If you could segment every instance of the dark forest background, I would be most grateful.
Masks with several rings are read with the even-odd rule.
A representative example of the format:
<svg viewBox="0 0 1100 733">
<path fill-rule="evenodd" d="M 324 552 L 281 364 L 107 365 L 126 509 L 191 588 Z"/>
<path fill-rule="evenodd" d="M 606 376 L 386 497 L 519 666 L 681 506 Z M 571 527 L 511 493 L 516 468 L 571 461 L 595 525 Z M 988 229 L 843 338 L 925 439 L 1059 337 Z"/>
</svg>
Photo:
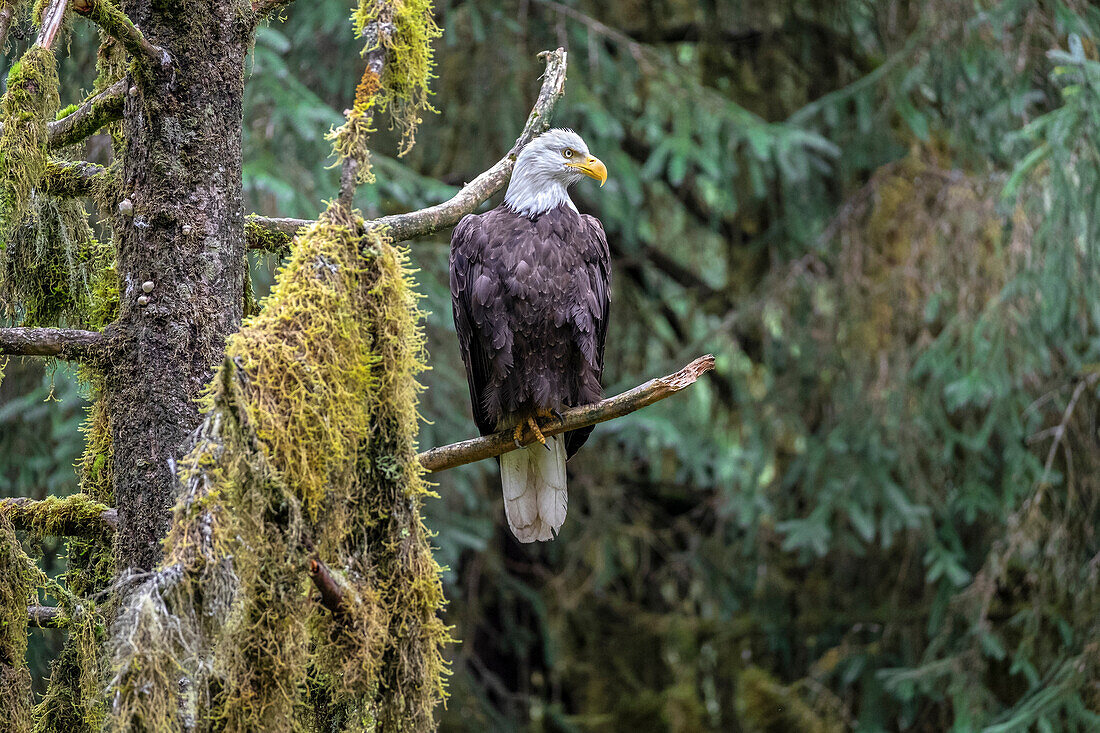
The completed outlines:
<svg viewBox="0 0 1100 733">
<path fill-rule="evenodd" d="M 567 92 L 553 123 L 576 129 L 611 171 L 607 186 L 578 185 L 574 200 L 605 223 L 616 266 L 605 385 L 610 395 L 710 352 L 717 356 L 716 371 L 683 395 L 600 427 L 570 467 L 570 517 L 555 543 L 520 547 L 505 528 L 496 465 L 491 460 L 436 475 L 438 497 L 426 504 L 457 638 L 443 730 L 908 731 L 1065 731 L 1100 729 L 1100 445 L 1098 435 L 1100 364 L 1100 11 L 1085 1 L 725 0 L 479 0 L 438 3 L 434 113 L 425 117 L 412 152 L 398 159 L 398 135 L 381 129 L 373 142 L 377 183 L 360 188 L 357 204 L 368 217 L 440 202 L 509 150 L 537 90 L 537 51 L 562 45 L 570 51 Z M 258 34 L 246 86 L 245 187 L 251 211 L 312 218 L 339 186 L 323 134 L 341 121 L 362 68 L 344 1 L 299 2 Z M 83 388 L 65 367 L 12 360 L 0 389 L 0 497 L 61 495 L 75 491 Z M 474 435 L 450 311 L 447 277 L 448 231 L 410 245 L 428 318 L 431 371 L 424 376 L 422 448 Z M 62 99 L 78 99 L 94 78 L 95 41 L 78 33 L 67 41 L 80 63 L 64 64 Z M 40 680 L 60 643 L 59 631 L 32 631 L 31 663 Z M 252 276 L 262 294 L 279 263 L 255 254 Z M 65 546 L 41 540 L 43 567 L 61 570 Z M 89 158 L 109 154 L 110 145 L 91 140 Z"/>
</svg>

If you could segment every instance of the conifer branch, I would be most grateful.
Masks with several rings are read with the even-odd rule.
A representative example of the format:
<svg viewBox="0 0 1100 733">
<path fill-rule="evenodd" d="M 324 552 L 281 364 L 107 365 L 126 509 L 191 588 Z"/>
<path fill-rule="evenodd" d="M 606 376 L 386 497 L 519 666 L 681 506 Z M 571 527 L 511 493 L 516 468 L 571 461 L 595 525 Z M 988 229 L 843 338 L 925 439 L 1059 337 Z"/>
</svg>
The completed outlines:
<svg viewBox="0 0 1100 733">
<path fill-rule="evenodd" d="M 66 626 L 68 622 L 68 618 L 60 608 L 48 606 L 33 605 L 28 608 L 28 626 L 38 628 L 62 628 Z"/>
<path fill-rule="evenodd" d="M 92 500 L 81 494 L 60 498 L 52 497 L 39 501 L 28 498 L 11 498 L 0 500 L 0 515 L 5 515 L 16 529 L 46 535 L 95 539 L 111 536 L 117 528 L 117 511 Z"/>
<path fill-rule="evenodd" d="M 78 106 L 76 110 L 58 120 L 48 123 L 49 147 L 55 149 L 75 144 L 94 134 L 105 125 L 122 118 L 124 101 L 127 90 L 127 80 L 120 80 L 98 94 L 87 99 Z"/>
<path fill-rule="evenodd" d="M 546 62 L 542 86 L 523 131 L 507 155 L 460 190 L 454 197 L 443 203 L 413 212 L 382 217 L 365 223 L 365 228 L 382 227 L 395 242 L 426 235 L 456 224 L 464 216 L 475 211 L 485 201 L 502 189 L 509 179 L 517 157 L 522 148 L 537 136 L 549 128 L 554 108 L 564 92 L 568 54 L 560 47 L 555 52 L 545 51 L 538 56 Z M 287 251 L 295 233 L 301 228 L 313 222 L 307 220 L 267 218 L 253 215 L 247 221 L 259 229 L 248 238 L 250 249 L 261 249 L 277 253 Z"/>
<path fill-rule="evenodd" d="M 102 353 L 106 345 L 106 339 L 102 333 L 82 330 L 49 328 L 0 328 L 0 355 L 19 356 L 47 356 L 70 360 L 86 360 Z"/>
<path fill-rule="evenodd" d="M 69 198 L 88 196 L 94 196 L 99 192 L 103 192 L 117 184 L 117 177 L 112 170 L 99 165 L 84 161 L 49 161 L 40 181 L 40 187 L 44 192 L 56 197 Z"/>
<path fill-rule="evenodd" d="M 167 68 L 171 63 L 171 57 L 166 50 L 149 42 L 143 34 L 125 14 L 111 3 L 100 0 L 73 0 L 73 11 L 87 18 L 98 26 L 107 34 L 121 43 L 128 53 L 135 58 L 144 57 L 163 68 Z"/>
<path fill-rule="evenodd" d="M 700 376 L 714 368 L 715 358 L 708 354 L 698 358 L 676 373 L 651 380 L 617 396 L 596 403 L 571 408 L 563 412 L 561 420 L 540 427 L 546 437 L 621 417 L 679 392 L 697 381 Z M 493 434 L 431 449 L 417 455 L 421 465 L 429 472 L 436 472 L 497 456 L 517 449 L 511 429 Z"/>
<path fill-rule="evenodd" d="M 320 594 L 322 604 L 335 615 L 341 615 L 343 611 L 341 603 L 343 599 L 343 591 L 339 586 L 328 567 L 318 557 L 314 557 L 309 560 L 308 570 L 310 577 Z"/>
</svg>

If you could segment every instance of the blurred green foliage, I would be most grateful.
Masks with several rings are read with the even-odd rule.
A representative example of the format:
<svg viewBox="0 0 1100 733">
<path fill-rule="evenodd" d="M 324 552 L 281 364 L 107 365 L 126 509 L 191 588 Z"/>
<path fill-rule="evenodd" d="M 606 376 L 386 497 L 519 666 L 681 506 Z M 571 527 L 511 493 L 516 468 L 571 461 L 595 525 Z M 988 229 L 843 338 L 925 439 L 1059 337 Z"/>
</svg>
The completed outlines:
<svg viewBox="0 0 1100 733">
<path fill-rule="evenodd" d="M 436 91 L 412 152 L 398 159 L 400 131 L 378 131 L 371 154 L 378 182 L 360 189 L 357 204 L 370 216 L 439 202 L 506 152 L 520 129 L 537 85 L 537 51 L 565 44 L 570 52 L 569 82 L 554 124 L 576 128 L 612 173 L 606 188 L 579 185 L 574 198 L 608 230 L 616 267 L 606 384 L 609 394 L 673 369 L 706 350 L 719 356 L 715 375 L 674 399 L 600 427 L 570 467 L 571 514 L 557 542 L 519 547 L 504 527 L 496 466 L 490 461 L 436 475 L 440 496 L 428 509 L 458 639 L 444 730 L 1073 731 L 1100 727 L 1100 589 L 1099 298 L 1094 286 L 1100 266 L 1100 11 L 1083 0 L 880 1 L 480 0 L 439 3 Z M 324 135 L 352 102 L 362 63 L 344 2 L 296 3 L 259 33 L 247 71 L 245 188 L 253 211 L 312 218 L 338 187 Z M 432 369 L 425 377 L 423 447 L 474 434 L 449 308 L 446 235 L 410 245 L 425 302 Z M 81 447 L 66 443 L 64 458 L 28 480 L 22 452 L 0 448 L 0 476 L 20 476 L 20 493 L 56 492 L 47 476 L 70 467 Z M 0 404 L 46 431 L 40 398 Z M 253 270 L 261 291 L 275 264 L 261 257 Z"/>
</svg>

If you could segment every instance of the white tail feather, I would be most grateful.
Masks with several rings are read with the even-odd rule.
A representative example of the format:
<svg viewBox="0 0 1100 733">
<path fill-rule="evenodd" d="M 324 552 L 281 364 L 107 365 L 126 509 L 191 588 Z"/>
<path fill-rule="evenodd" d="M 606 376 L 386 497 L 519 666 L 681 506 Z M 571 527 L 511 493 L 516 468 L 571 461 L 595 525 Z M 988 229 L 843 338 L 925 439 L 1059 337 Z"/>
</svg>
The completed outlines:
<svg viewBox="0 0 1100 733">
<path fill-rule="evenodd" d="M 552 540 L 564 522 L 567 510 L 566 457 L 564 442 L 561 436 L 547 437 L 546 448 L 538 443 L 502 455 L 500 465 L 506 516 L 512 532 L 523 543 Z"/>
</svg>

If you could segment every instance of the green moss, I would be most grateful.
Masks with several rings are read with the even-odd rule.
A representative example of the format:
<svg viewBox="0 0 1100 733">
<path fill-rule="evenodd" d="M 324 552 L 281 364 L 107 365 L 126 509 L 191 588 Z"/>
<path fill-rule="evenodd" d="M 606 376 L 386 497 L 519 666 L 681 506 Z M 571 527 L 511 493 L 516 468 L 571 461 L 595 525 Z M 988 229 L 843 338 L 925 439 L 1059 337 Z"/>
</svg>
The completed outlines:
<svg viewBox="0 0 1100 733">
<path fill-rule="evenodd" d="M 780 684 L 765 671 L 756 667 L 749 667 L 739 676 L 736 703 L 740 723 L 747 733 L 840 733 L 846 728 L 840 721 L 818 713 L 790 687 Z"/>
<path fill-rule="evenodd" d="M 59 105 L 56 59 L 51 51 L 36 45 L 29 49 L 11 69 L 8 76 L 8 85 L 0 109 L 4 124 L 3 132 L 0 136 L 0 247 L 5 243 L 11 231 L 20 221 L 30 202 L 32 190 L 43 173 L 47 161 L 48 121 L 52 119 Z"/>
<path fill-rule="evenodd" d="M 287 256 L 290 252 L 290 246 L 292 238 L 282 232 L 262 226 L 256 222 L 256 215 L 250 215 L 246 220 L 246 240 L 249 244 L 249 249 L 257 249 L 276 254 L 281 257 Z"/>
<path fill-rule="evenodd" d="M 102 520 L 102 513 L 108 507 L 82 494 L 76 494 L 61 498 L 49 496 L 44 500 L 24 505 L 0 503 L 0 511 L 10 518 L 19 517 L 18 524 L 38 537 L 49 536 L 65 536 L 74 534 L 74 528 L 95 528 L 100 536 L 100 541 L 109 540 L 112 534 L 110 527 Z"/>
<path fill-rule="evenodd" d="M 4 578 L 0 586 L 0 714 L 7 730 L 17 733 L 28 733 L 31 729 L 31 680 L 25 658 L 27 646 L 27 607 L 34 599 L 38 579 L 27 561 L 10 522 L 6 516 L 0 514 L 0 578 Z"/>
<path fill-rule="evenodd" d="M 60 120 L 69 115 L 75 112 L 80 108 L 80 104 L 71 104 L 59 110 L 55 115 L 55 120 Z"/>
<path fill-rule="evenodd" d="M 372 180 L 367 140 L 374 129 L 375 115 L 389 112 L 391 123 L 401 131 L 400 155 L 407 153 L 415 144 L 415 133 L 425 111 L 434 111 L 429 102 L 429 84 L 432 77 L 433 57 L 432 41 L 442 34 L 435 22 L 430 0 L 411 0 L 384 2 L 373 0 L 360 0 L 352 16 L 356 37 L 366 39 L 363 55 L 380 49 L 384 51 L 384 61 L 380 75 L 368 67 L 357 86 L 355 102 L 344 125 L 330 132 L 328 137 L 333 143 L 338 160 L 352 159 L 358 163 L 357 178 L 360 183 Z M 378 34 L 378 27 L 389 29 L 387 33 Z"/>
</svg>

